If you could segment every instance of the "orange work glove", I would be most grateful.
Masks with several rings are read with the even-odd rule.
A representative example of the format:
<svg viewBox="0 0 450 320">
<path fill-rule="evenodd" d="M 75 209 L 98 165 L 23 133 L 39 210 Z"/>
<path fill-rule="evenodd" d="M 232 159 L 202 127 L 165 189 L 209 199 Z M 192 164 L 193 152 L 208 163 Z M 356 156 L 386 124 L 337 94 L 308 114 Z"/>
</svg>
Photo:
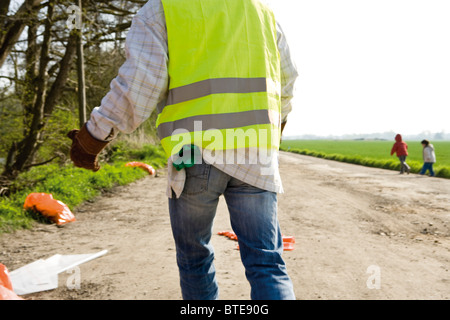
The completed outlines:
<svg viewBox="0 0 450 320">
<path fill-rule="evenodd" d="M 106 146 L 110 142 L 95 139 L 89 132 L 85 124 L 80 130 L 73 130 L 69 132 L 67 136 L 72 140 L 72 144 L 70 154 L 71 159 L 76 167 L 78 167 L 94 171 L 94 172 L 98 171 L 100 167 L 98 163 L 98 156 L 100 153 Z"/>
</svg>

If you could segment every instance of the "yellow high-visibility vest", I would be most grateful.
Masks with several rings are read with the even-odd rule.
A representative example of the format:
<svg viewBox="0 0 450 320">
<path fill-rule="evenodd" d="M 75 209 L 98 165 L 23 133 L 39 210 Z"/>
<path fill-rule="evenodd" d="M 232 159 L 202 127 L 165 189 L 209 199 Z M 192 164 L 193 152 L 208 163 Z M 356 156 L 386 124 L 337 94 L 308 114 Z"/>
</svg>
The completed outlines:
<svg viewBox="0 0 450 320">
<path fill-rule="evenodd" d="M 258 0 L 162 0 L 167 26 L 169 61 L 169 93 L 164 107 L 158 110 L 157 129 L 163 147 L 168 157 L 177 154 L 183 146 L 193 144 L 203 149 L 222 150 L 254 147 L 268 149 L 279 149 L 281 100 L 280 57 L 277 45 L 276 23 L 272 11 Z"/>
</svg>

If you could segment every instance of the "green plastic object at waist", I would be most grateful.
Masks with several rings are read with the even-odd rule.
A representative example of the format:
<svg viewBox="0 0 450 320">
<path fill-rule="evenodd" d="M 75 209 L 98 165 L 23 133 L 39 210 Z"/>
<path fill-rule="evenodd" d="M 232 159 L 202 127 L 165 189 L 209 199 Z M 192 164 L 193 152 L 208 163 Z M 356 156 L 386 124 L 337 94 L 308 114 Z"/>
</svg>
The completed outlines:
<svg viewBox="0 0 450 320">
<path fill-rule="evenodd" d="M 196 164 L 201 164 L 202 162 L 202 155 L 200 149 L 195 145 L 185 145 L 179 152 L 177 157 L 173 160 L 173 165 L 177 171 L 180 171 L 185 168 L 189 168 L 195 165 Z"/>
</svg>

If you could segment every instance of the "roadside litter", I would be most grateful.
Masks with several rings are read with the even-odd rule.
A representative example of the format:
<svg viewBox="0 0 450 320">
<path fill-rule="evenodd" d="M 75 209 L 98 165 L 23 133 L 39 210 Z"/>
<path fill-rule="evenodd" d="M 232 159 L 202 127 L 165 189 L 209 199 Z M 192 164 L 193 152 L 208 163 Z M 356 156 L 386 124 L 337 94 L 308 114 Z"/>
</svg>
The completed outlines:
<svg viewBox="0 0 450 320">
<path fill-rule="evenodd" d="M 237 237 L 235 233 L 230 231 L 221 231 L 223 232 L 218 232 L 219 235 L 222 235 L 227 237 L 232 240 L 237 240 Z"/>
<path fill-rule="evenodd" d="M 139 162 L 128 162 L 128 163 L 124 165 L 127 167 L 138 167 L 146 171 L 151 175 L 155 175 L 156 172 L 154 168 L 151 166 L 147 164 Z"/>
<path fill-rule="evenodd" d="M 290 236 L 282 236 L 283 240 L 283 245 L 284 251 L 290 251 L 294 250 L 295 238 L 296 237 Z M 234 232 L 230 231 L 222 231 L 217 233 L 220 235 L 225 236 L 232 240 L 238 241 L 236 234 Z M 239 250 L 239 245 L 238 246 L 237 244 L 236 249 Z"/>
<path fill-rule="evenodd" d="M 13 290 L 14 295 L 22 295 L 55 289 L 58 287 L 58 274 L 62 273 L 84 263 L 99 257 L 107 253 L 107 249 L 96 253 L 71 255 L 64 255 L 56 254 L 45 260 L 41 259 L 24 266 L 9 273 L 10 285 L 8 290 Z M 1 295 L 0 300 L 3 299 L 3 295 Z M 1 289 L 1 283 L 0 281 L 0 291 Z"/>
<path fill-rule="evenodd" d="M 18 296 L 13 290 L 12 284 L 9 275 L 8 269 L 4 265 L 0 263 L 0 300 L 24 300 Z"/>
<path fill-rule="evenodd" d="M 42 215 L 44 217 L 57 224 L 57 226 L 61 226 L 67 223 L 75 221 L 75 217 L 66 204 L 60 201 L 53 198 L 52 194 L 42 193 L 30 193 L 27 197 L 24 203 L 24 210 L 31 210 Z"/>
</svg>

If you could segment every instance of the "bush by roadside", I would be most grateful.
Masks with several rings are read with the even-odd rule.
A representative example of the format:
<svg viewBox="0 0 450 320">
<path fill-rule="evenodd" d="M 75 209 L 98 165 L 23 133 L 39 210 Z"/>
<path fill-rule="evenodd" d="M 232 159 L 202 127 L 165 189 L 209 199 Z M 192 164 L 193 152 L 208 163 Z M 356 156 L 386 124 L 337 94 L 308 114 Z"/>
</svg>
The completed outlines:
<svg viewBox="0 0 450 320">
<path fill-rule="evenodd" d="M 301 149 L 285 147 L 282 147 L 281 150 L 289 152 L 331 160 L 354 164 L 385 169 L 394 170 L 400 170 L 400 164 L 398 160 L 394 159 L 387 160 L 381 159 L 373 159 L 368 157 L 364 157 L 352 155 L 345 155 L 333 153 L 328 154 L 328 153 L 317 151 L 313 151 L 306 149 Z M 446 178 L 450 178 L 450 169 L 445 166 L 436 166 L 435 171 L 436 177 Z M 419 162 L 415 161 L 408 161 L 408 164 L 411 168 L 411 173 L 419 173 L 421 169 L 423 164 Z"/>
<path fill-rule="evenodd" d="M 27 195 L 32 192 L 52 193 L 54 198 L 65 203 L 71 210 L 82 203 L 95 197 L 117 185 L 125 185 L 148 175 L 144 170 L 138 168 L 124 167 L 128 161 L 140 161 L 149 164 L 155 168 L 162 168 L 166 163 L 165 154 L 160 146 L 146 145 L 138 149 L 129 149 L 124 142 L 112 145 L 108 162 L 101 162 L 102 167 L 97 173 L 75 167 L 71 164 L 62 165 L 52 164 L 36 167 L 18 176 L 11 186 L 11 194 L 7 197 L 0 197 L 0 233 L 13 231 L 17 229 L 31 227 L 34 221 L 32 214 L 23 210 L 24 201 Z"/>
</svg>

